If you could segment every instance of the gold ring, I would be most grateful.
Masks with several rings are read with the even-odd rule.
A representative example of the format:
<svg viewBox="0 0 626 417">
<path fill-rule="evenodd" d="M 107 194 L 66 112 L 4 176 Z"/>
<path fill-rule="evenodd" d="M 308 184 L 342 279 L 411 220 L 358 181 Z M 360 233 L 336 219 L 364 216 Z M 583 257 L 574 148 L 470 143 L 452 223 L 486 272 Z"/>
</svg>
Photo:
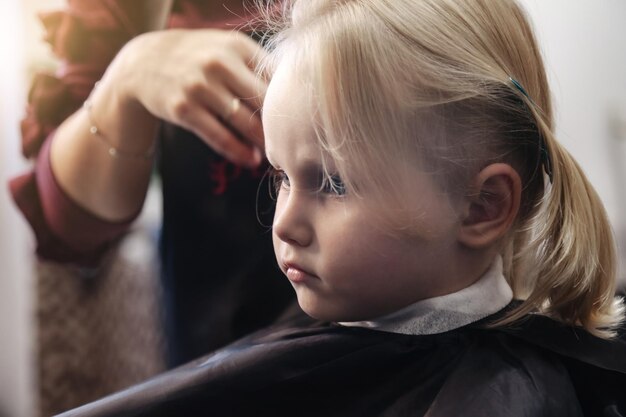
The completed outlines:
<svg viewBox="0 0 626 417">
<path fill-rule="evenodd" d="M 227 122 L 229 122 L 236 113 L 237 113 L 241 106 L 241 102 L 239 98 L 233 98 L 231 101 L 229 106 L 223 117 L 223 119 Z"/>
</svg>

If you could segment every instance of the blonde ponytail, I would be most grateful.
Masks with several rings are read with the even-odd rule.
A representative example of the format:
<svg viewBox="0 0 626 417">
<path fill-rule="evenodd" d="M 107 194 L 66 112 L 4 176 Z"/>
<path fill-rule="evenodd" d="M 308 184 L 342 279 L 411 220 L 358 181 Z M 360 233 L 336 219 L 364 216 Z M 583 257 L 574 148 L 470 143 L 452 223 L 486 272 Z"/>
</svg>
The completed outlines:
<svg viewBox="0 0 626 417">
<path fill-rule="evenodd" d="M 521 225 L 516 234 L 513 245 L 520 245 L 512 251 L 510 280 L 516 295 L 525 300 L 503 323 L 513 321 L 530 312 L 537 311 L 555 318 L 568 324 L 581 326 L 598 337 L 612 337 L 623 316 L 623 304 L 615 297 L 616 277 L 616 258 L 614 240 L 606 212 L 596 192 L 577 163 L 563 146 L 555 140 L 547 124 L 541 121 L 541 116 L 537 113 L 538 127 L 545 141 L 552 162 L 553 182 L 548 188 L 543 201 L 526 225 Z"/>
</svg>

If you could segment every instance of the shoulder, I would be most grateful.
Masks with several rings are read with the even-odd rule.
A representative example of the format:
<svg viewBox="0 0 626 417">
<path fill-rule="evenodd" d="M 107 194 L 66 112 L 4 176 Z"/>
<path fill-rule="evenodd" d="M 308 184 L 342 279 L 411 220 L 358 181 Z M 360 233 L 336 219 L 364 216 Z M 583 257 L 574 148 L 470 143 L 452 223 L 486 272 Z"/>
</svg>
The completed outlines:
<svg viewBox="0 0 626 417">
<path fill-rule="evenodd" d="M 453 415 L 476 416 L 562 416 L 582 416 L 575 389 L 565 367 L 557 355 L 526 342 L 496 331 L 490 330 L 482 332 L 478 330 L 474 341 L 444 384 L 430 407 L 428 416 L 446 416 Z"/>
<path fill-rule="evenodd" d="M 517 341 L 526 343 L 557 358 L 565 366 L 577 393 L 579 402 L 585 415 L 605 415 L 606 410 L 614 410 L 615 415 L 626 415 L 626 397 L 623 392 L 626 382 L 626 339 L 623 334 L 618 338 L 610 340 L 595 337 L 581 328 L 565 325 L 542 315 L 531 315 L 525 320 L 513 326 L 497 330 Z"/>
</svg>

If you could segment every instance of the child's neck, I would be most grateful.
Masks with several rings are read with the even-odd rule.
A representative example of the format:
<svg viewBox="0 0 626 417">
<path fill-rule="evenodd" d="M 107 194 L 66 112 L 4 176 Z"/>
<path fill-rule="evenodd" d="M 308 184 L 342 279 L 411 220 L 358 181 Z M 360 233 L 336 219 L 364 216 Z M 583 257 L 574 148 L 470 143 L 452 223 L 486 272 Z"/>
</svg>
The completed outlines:
<svg viewBox="0 0 626 417">
<path fill-rule="evenodd" d="M 478 281 L 489 269 L 498 255 L 498 251 L 493 248 L 481 250 L 476 250 L 463 247 L 459 247 L 450 260 L 448 271 L 446 271 L 446 281 L 443 286 L 439 288 L 437 294 L 432 294 L 432 296 L 440 296 L 456 292 L 468 287 Z"/>
<path fill-rule="evenodd" d="M 500 311 L 510 304 L 513 294 L 510 286 L 503 275 L 503 268 L 501 256 L 496 256 L 489 268 L 476 282 L 458 291 L 438 297 L 430 298 L 419 301 L 399 310 L 384 316 L 365 321 L 347 322 L 342 322 L 338 324 L 349 327 L 365 327 L 387 332 L 418 335 L 442 333 L 459 328 L 483 319 Z"/>
</svg>

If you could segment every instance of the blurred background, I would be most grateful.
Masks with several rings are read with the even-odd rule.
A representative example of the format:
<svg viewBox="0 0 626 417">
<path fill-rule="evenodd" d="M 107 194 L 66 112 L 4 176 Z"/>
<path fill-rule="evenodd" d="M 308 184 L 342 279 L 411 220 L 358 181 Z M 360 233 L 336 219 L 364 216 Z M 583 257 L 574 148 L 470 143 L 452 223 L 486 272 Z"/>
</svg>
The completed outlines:
<svg viewBox="0 0 626 417">
<path fill-rule="evenodd" d="M 558 136 L 583 167 L 605 203 L 617 237 L 622 265 L 626 255 L 626 24 L 626 0 L 605 0 L 593 2 L 586 0 L 521 0 L 531 16 L 544 52 L 556 106 Z M 11 0 L 0 3 L 0 416 L 31 416 L 37 414 L 36 330 L 34 297 L 35 289 L 33 249 L 34 244 L 30 230 L 12 202 L 6 184 L 9 178 L 24 171 L 28 164 L 20 155 L 19 121 L 23 114 L 30 78 L 36 71 L 53 71 L 56 63 L 49 49 L 42 41 L 43 31 L 37 20 L 37 13 L 63 6 L 64 0 Z M 158 215 L 159 202 L 157 198 L 145 207 L 153 217 Z M 620 276 L 623 280 L 626 268 L 621 266 Z"/>
<path fill-rule="evenodd" d="M 0 2 L 0 244 L 0 416 L 29 416 L 35 413 L 34 345 L 33 284 L 32 238 L 30 230 L 14 206 L 8 192 L 7 181 L 9 177 L 24 170 L 26 163 L 20 155 L 19 122 L 25 105 L 28 82 L 36 68 L 51 68 L 54 64 L 51 53 L 41 40 L 43 32 L 36 19 L 36 12 L 41 9 L 58 7 L 63 1 L 39 0 L 26 1 L 14 0 Z"/>
</svg>

